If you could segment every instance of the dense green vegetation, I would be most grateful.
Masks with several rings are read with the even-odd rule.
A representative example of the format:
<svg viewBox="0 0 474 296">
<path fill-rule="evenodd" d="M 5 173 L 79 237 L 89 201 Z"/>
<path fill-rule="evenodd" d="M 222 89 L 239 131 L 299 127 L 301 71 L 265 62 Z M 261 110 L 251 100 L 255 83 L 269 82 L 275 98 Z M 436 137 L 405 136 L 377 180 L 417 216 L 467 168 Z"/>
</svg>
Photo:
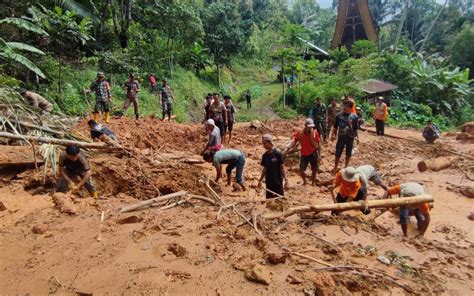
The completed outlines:
<svg viewBox="0 0 474 296">
<path fill-rule="evenodd" d="M 143 89 L 139 98 L 141 114 L 160 114 L 157 98 L 148 91 L 148 73 L 168 78 L 177 98 L 175 112 L 179 121 L 201 120 L 200 109 L 205 93 L 216 91 L 232 95 L 239 109 L 238 120 L 248 120 L 260 117 L 271 117 L 274 109 L 283 119 L 305 114 L 317 95 L 328 101 L 348 93 L 355 96 L 365 116 L 370 117 L 371 106 L 362 102 L 364 96 L 357 83 L 365 79 L 380 79 L 399 86 L 393 93 L 390 124 L 419 126 L 431 117 L 444 127 L 455 126 L 465 121 L 472 121 L 474 100 L 472 83 L 474 50 L 474 16 L 472 0 L 453 0 L 440 4 L 434 0 L 404 1 L 368 0 L 379 38 L 378 44 L 364 40 L 358 42 L 349 49 L 330 50 L 330 58 L 322 61 L 302 55 L 309 48 L 304 39 L 325 49 L 329 48 L 336 21 L 337 0 L 331 8 L 321 9 L 316 0 L 116 0 L 112 1 L 66 0 L 42 0 L 34 1 L 8 1 L 0 10 L 0 84 L 36 90 L 55 103 L 55 111 L 73 115 L 88 114 L 94 101 L 83 92 L 94 79 L 97 71 L 104 71 L 111 84 L 115 108 L 120 108 L 124 98 L 122 85 L 130 72 L 136 73 Z M 292 74 L 297 77 L 291 90 L 285 89 L 274 66 L 281 68 L 284 78 Z M 256 108 L 247 111 L 242 100 L 244 92 L 252 93 Z"/>
</svg>

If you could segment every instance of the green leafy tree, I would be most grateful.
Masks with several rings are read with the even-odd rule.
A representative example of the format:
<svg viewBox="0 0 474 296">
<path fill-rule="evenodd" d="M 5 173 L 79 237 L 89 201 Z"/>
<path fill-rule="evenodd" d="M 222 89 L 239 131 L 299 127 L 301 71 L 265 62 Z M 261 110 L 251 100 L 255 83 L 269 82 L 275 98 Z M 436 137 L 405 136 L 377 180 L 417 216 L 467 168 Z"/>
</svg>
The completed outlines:
<svg viewBox="0 0 474 296">
<path fill-rule="evenodd" d="M 40 5 L 39 7 L 32 7 L 28 9 L 31 19 L 42 26 L 48 33 L 49 37 L 47 41 L 48 47 L 50 51 L 57 54 L 58 63 L 58 92 L 61 93 L 63 81 L 62 80 L 63 75 L 62 70 L 62 57 L 66 55 L 73 56 L 78 54 L 78 49 L 94 39 L 90 34 L 92 27 L 92 23 L 89 18 L 85 17 L 78 21 L 77 15 L 73 12 L 68 10 L 64 10 L 60 7 L 56 6 L 52 11 Z"/>
<path fill-rule="evenodd" d="M 44 55 L 44 52 L 37 48 L 33 46 L 20 42 L 16 42 L 8 41 L 1 37 L 0 38 L 0 58 L 5 60 L 14 62 L 20 64 L 24 66 L 39 76 L 45 79 L 45 75 L 37 65 L 19 52 L 25 51 L 28 52 L 41 55 Z M 5 18 L 0 21 L 0 25 L 5 24 L 9 24 L 28 31 L 43 35 L 44 36 L 48 36 L 48 33 L 42 29 L 42 28 L 27 20 L 22 18 Z"/>
<path fill-rule="evenodd" d="M 375 42 L 368 40 L 359 40 L 353 43 L 351 50 L 351 54 L 356 57 L 365 57 L 371 54 L 376 53 L 377 53 L 377 46 Z"/>
<path fill-rule="evenodd" d="M 221 66 L 229 62 L 232 55 L 236 54 L 242 51 L 246 41 L 246 37 L 241 27 L 241 17 L 238 10 L 238 6 L 234 2 L 228 1 L 215 1 L 217 2 L 210 3 L 203 12 L 201 18 L 205 18 L 204 27 L 205 36 L 204 39 L 204 45 L 209 51 L 212 56 L 214 65 L 216 66 L 217 85 L 220 86 L 220 70 Z"/>
<path fill-rule="evenodd" d="M 470 72 L 469 73 L 471 79 L 474 78 L 474 26 L 468 26 L 461 31 L 461 32 L 457 34 L 451 46 L 450 51 L 451 61 L 455 64 L 463 68 L 468 68 Z"/>
<path fill-rule="evenodd" d="M 412 74 L 412 78 L 418 80 L 417 93 L 415 99 L 418 103 L 425 103 L 432 108 L 434 114 L 443 114 L 449 116 L 459 116 L 463 108 L 469 106 L 469 98 L 472 98 L 473 92 L 468 75 L 468 70 L 463 71 L 458 68 L 450 70 L 446 67 L 437 67 L 432 63 L 425 59 L 418 57 L 412 61 L 414 66 Z"/>
</svg>

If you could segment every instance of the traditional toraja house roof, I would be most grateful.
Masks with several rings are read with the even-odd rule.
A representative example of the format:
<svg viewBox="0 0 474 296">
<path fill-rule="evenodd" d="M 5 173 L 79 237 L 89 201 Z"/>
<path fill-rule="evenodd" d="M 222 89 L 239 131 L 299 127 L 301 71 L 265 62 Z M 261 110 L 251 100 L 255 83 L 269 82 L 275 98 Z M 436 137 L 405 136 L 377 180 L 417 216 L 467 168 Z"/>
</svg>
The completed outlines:
<svg viewBox="0 0 474 296">
<path fill-rule="evenodd" d="M 374 27 L 368 4 L 368 0 L 339 0 L 337 21 L 334 35 L 331 46 L 332 48 L 336 48 L 340 46 L 345 46 L 349 49 L 355 41 L 364 39 L 376 42 L 377 40 L 377 34 Z"/>
<path fill-rule="evenodd" d="M 358 85 L 360 89 L 366 93 L 371 94 L 383 93 L 386 92 L 391 91 L 398 88 L 399 87 L 390 83 L 374 79 L 370 79 L 368 80 L 360 81 Z"/>
</svg>

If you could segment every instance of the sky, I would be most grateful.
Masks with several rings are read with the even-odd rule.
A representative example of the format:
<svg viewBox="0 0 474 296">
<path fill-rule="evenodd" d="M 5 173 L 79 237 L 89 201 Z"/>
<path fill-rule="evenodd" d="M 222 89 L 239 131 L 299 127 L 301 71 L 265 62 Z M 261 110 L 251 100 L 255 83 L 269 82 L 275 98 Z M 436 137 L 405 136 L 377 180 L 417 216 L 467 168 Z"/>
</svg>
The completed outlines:
<svg viewBox="0 0 474 296">
<path fill-rule="evenodd" d="M 319 0 L 320 7 L 323 8 L 328 8 L 332 6 L 332 4 L 333 0 Z"/>
</svg>

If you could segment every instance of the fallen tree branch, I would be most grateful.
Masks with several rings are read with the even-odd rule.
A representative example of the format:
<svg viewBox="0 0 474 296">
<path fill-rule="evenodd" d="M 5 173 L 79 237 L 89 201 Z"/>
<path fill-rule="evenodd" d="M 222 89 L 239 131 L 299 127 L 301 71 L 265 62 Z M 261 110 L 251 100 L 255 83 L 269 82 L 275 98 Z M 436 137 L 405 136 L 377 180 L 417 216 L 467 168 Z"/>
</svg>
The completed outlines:
<svg viewBox="0 0 474 296">
<path fill-rule="evenodd" d="M 387 134 L 385 132 L 384 136 L 390 138 L 402 140 L 404 140 L 418 144 L 425 144 L 425 142 L 424 141 L 410 138 L 406 138 L 398 136 Z M 474 161 L 474 157 L 455 151 L 445 148 L 438 146 L 436 148 L 449 153 L 463 157 Z M 360 130 L 363 131 L 371 133 L 376 134 L 376 131 L 361 127 Z"/>
<path fill-rule="evenodd" d="M 211 187 L 209 183 L 209 179 L 208 178 L 203 176 L 200 180 L 200 182 L 204 184 L 205 188 L 211 196 L 213 198 L 217 201 L 216 202 L 222 205 L 225 205 L 224 201 L 221 198 Z"/>
<path fill-rule="evenodd" d="M 332 204 L 318 205 L 310 205 L 294 207 L 280 213 L 271 213 L 264 215 L 264 218 L 270 220 L 275 219 L 286 218 L 293 215 L 303 213 L 312 212 L 317 213 L 325 211 L 336 211 L 340 212 L 350 210 L 363 209 L 367 206 L 369 208 L 388 208 L 407 205 L 412 205 L 419 204 L 427 202 L 433 202 L 433 198 L 429 195 L 419 195 L 419 196 L 399 198 L 386 199 L 378 200 L 372 200 L 365 202 L 352 202 Z"/>
<path fill-rule="evenodd" d="M 323 238 L 312 233 L 310 233 L 308 232 L 307 234 L 324 242 L 334 247 L 340 252 L 342 252 L 342 249 L 337 245 Z"/>
<path fill-rule="evenodd" d="M 180 191 L 175 193 L 174 193 L 162 196 L 161 196 L 147 200 L 128 206 L 121 208 L 120 213 L 124 213 L 140 209 L 146 206 L 148 206 L 152 204 L 167 200 L 185 195 L 189 192 L 185 191 Z"/>
<path fill-rule="evenodd" d="M 9 119 L 12 123 L 16 123 L 17 124 L 27 128 L 39 130 L 44 132 L 63 137 L 64 136 L 64 132 L 56 130 L 54 130 L 48 127 L 39 126 L 28 122 L 21 121 L 14 119 Z M 0 121 L 4 122 L 6 119 L 0 116 Z"/>
<path fill-rule="evenodd" d="M 71 140 L 51 138 L 39 136 L 25 135 L 19 135 L 6 132 L 0 132 L 0 137 L 11 139 L 27 141 L 35 141 L 38 143 L 44 143 L 67 146 L 68 145 L 75 145 L 82 148 L 91 149 L 99 149 L 112 151 L 123 150 L 123 147 L 114 147 L 110 146 L 105 143 L 93 143 L 83 142 Z"/>
<path fill-rule="evenodd" d="M 329 267 L 333 267 L 335 266 L 331 264 L 321 260 L 314 258 L 310 256 L 306 255 L 296 252 L 294 252 L 287 250 L 284 249 L 285 252 L 290 255 L 293 255 L 307 259 L 325 266 Z"/>
</svg>

